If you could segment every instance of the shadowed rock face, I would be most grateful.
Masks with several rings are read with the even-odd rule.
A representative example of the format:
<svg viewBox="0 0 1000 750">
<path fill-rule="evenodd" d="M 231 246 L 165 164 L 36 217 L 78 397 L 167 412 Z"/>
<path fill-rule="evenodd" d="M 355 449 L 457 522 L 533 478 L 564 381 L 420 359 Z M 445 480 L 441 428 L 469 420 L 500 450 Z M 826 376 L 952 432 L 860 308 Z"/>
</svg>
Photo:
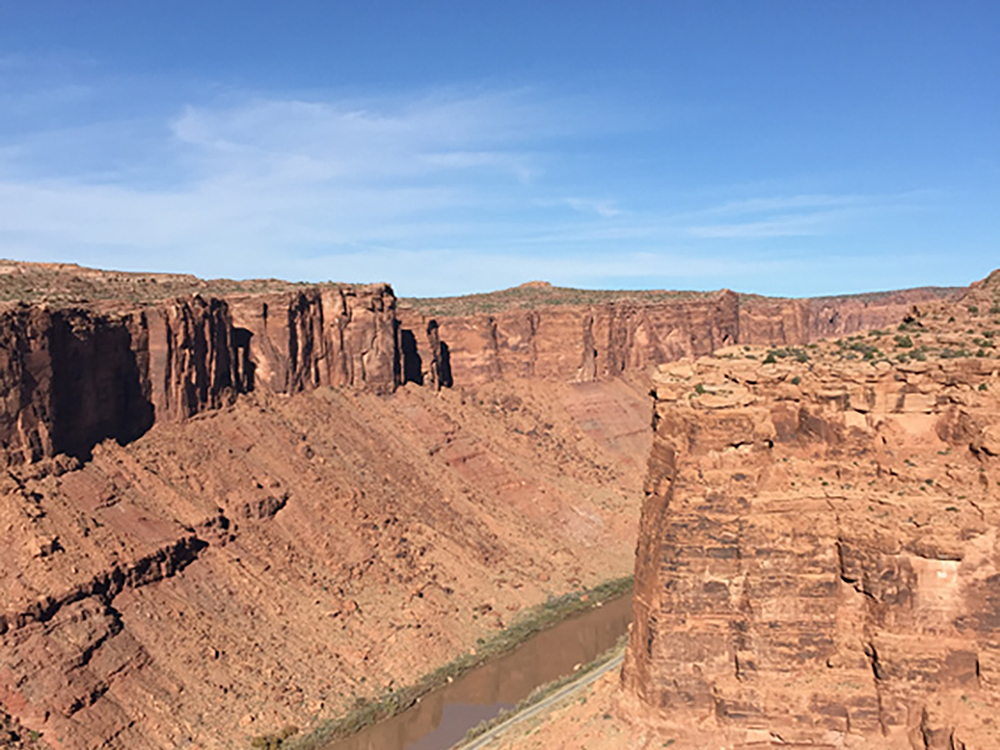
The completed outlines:
<svg viewBox="0 0 1000 750">
<path fill-rule="evenodd" d="M 740 748 L 800 743 L 804 746 L 939 749 L 995 747 L 1000 733 L 1000 575 L 1000 362 L 988 334 L 1000 318 L 982 319 L 969 298 L 960 306 L 930 307 L 903 333 L 843 341 L 787 354 L 764 366 L 762 350 L 733 347 L 708 358 L 662 366 L 655 377 L 655 439 L 650 455 L 637 551 L 635 615 L 623 677 L 625 712 L 668 736 L 685 739 L 681 746 Z M 963 343 L 985 345 L 974 358 L 946 354 Z M 882 347 L 867 362 L 857 354 L 866 347 Z"/>
<path fill-rule="evenodd" d="M 238 394 L 250 392 L 259 384 L 276 393 L 292 393 L 324 385 L 343 385 L 379 393 L 390 393 L 398 383 L 394 299 L 387 285 L 375 285 L 238 297 L 233 302 L 196 296 L 122 310 L 102 306 L 51 309 L 47 306 L 10 305 L 0 313 L 0 381 L 5 396 L 0 421 L 0 443 L 7 463 L 27 463 L 62 453 L 85 459 L 94 445 L 109 437 L 123 444 L 135 439 L 157 422 L 176 421 L 231 404 Z"/>
</svg>

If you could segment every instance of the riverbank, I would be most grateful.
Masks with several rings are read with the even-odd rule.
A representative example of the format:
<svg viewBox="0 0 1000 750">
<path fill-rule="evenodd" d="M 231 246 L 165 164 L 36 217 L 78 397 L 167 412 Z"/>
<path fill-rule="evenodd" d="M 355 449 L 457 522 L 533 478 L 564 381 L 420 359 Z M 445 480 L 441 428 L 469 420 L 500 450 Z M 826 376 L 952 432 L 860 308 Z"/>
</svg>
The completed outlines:
<svg viewBox="0 0 1000 750">
<path fill-rule="evenodd" d="M 511 652 L 537 635 L 571 618 L 629 594 L 632 588 L 632 577 L 611 580 L 592 588 L 566 593 L 527 610 L 510 625 L 489 639 L 480 639 L 474 648 L 423 677 L 414 684 L 370 698 L 359 698 L 346 714 L 337 719 L 322 723 L 307 733 L 291 735 L 263 735 L 253 740 L 252 747 L 270 750 L 318 750 L 357 733 L 370 726 L 404 712 L 433 691 L 482 666 Z"/>
<path fill-rule="evenodd" d="M 526 721 L 559 704 L 613 670 L 621 667 L 627 642 L 627 634 L 623 634 L 613 648 L 607 650 L 595 659 L 569 674 L 538 687 L 512 709 L 505 711 L 471 729 L 453 750 L 477 750 L 522 722 Z"/>
</svg>

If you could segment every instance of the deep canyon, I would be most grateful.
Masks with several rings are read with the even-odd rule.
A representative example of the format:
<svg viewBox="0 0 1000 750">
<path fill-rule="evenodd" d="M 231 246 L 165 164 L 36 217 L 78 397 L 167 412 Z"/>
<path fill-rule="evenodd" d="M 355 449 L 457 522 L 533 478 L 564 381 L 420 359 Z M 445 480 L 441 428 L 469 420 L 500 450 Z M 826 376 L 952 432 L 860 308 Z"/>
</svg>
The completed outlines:
<svg viewBox="0 0 1000 750">
<path fill-rule="evenodd" d="M 996 747 L 997 667 L 1000 650 L 1000 553 L 997 546 L 998 366 L 992 326 L 1000 327 L 998 274 L 967 289 L 930 289 L 817 299 L 771 299 L 734 293 L 584 292 L 534 283 L 503 292 L 448 299 L 397 300 L 389 286 L 215 280 L 99 271 L 68 265 L 2 262 L 0 266 L 0 459 L 5 465 L 0 513 L 0 704 L 9 745 L 60 748 L 229 748 L 293 724 L 302 734 L 348 711 L 357 698 L 384 695 L 469 652 L 543 601 L 636 572 L 635 622 L 614 712 L 650 748 L 670 737 L 694 747 L 838 746 L 970 749 Z"/>
</svg>

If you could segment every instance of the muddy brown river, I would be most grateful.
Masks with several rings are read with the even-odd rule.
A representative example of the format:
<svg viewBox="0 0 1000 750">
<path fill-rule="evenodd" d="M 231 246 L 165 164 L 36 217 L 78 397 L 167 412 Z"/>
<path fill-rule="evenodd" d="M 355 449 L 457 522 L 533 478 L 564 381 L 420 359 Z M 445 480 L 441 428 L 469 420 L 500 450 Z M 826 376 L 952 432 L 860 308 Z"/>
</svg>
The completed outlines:
<svg viewBox="0 0 1000 750">
<path fill-rule="evenodd" d="M 626 631 L 631 618 L 631 595 L 625 595 L 565 621 L 532 637 L 512 651 L 472 670 L 449 684 L 427 694 L 413 707 L 391 718 L 374 725 L 353 736 L 324 746 L 324 750 L 448 750 L 474 726 L 514 706 L 539 686 L 573 672 L 575 666 L 588 663 L 613 646 Z"/>
</svg>

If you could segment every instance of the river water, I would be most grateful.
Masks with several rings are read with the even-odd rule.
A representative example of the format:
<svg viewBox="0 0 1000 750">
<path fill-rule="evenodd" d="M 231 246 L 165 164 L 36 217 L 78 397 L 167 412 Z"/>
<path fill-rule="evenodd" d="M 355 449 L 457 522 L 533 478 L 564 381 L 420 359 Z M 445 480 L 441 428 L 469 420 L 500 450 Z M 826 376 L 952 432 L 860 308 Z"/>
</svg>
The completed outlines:
<svg viewBox="0 0 1000 750">
<path fill-rule="evenodd" d="M 626 631 L 632 615 L 631 596 L 625 595 L 562 622 L 534 636 L 510 652 L 480 666 L 426 695 L 413 707 L 352 736 L 325 746 L 324 750 L 448 750 L 474 726 L 517 704 L 537 687 L 573 672 L 575 666 L 588 663 L 613 646 Z"/>
</svg>

